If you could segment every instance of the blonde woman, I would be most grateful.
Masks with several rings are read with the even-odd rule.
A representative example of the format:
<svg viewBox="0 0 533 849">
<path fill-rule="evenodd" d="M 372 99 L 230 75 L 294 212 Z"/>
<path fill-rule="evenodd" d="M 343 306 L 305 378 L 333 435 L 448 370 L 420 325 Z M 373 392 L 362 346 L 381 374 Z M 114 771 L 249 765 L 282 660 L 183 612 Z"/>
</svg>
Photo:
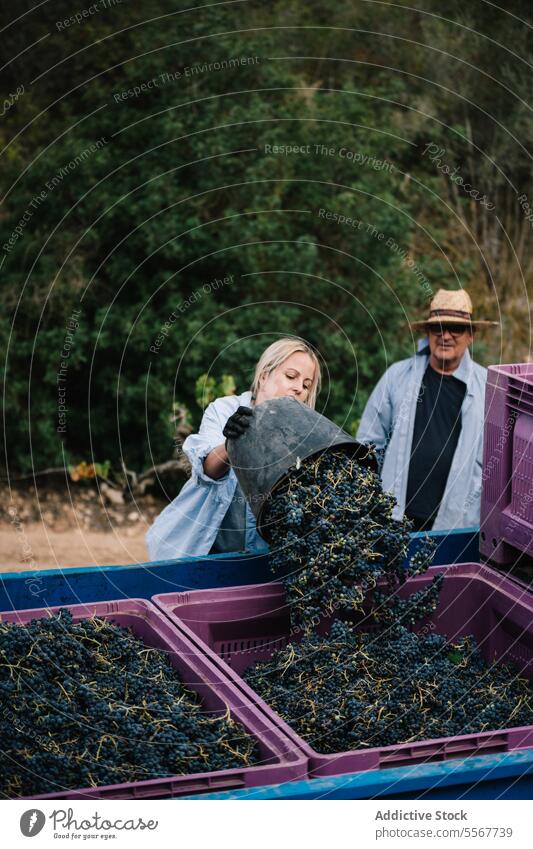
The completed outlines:
<svg viewBox="0 0 533 849">
<path fill-rule="evenodd" d="M 266 551 L 267 545 L 257 532 L 255 518 L 246 502 L 230 464 L 226 449 L 226 440 L 239 438 L 249 424 L 255 406 L 271 398 L 291 396 L 314 409 L 321 378 L 319 361 L 313 349 L 302 338 L 281 338 L 264 351 L 256 365 L 254 379 L 250 391 L 217 399 L 206 408 L 198 433 L 188 437 L 182 447 L 192 466 L 192 475 L 179 494 L 156 519 L 145 537 L 151 561 L 245 550 L 253 552 Z"/>
</svg>

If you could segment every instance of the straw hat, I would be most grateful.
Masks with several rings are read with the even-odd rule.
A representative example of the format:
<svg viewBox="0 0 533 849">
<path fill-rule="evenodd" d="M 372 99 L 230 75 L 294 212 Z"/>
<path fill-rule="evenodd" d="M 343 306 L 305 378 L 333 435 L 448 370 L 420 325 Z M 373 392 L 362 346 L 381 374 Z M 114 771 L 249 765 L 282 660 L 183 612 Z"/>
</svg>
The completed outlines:
<svg viewBox="0 0 533 849">
<path fill-rule="evenodd" d="M 481 327 L 498 326 L 499 322 L 482 320 L 472 320 L 473 308 L 471 299 L 466 290 L 448 290 L 440 289 L 431 301 L 429 311 L 429 318 L 411 323 L 412 329 L 422 329 L 431 324 L 462 324 L 474 327 Z"/>
</svg>

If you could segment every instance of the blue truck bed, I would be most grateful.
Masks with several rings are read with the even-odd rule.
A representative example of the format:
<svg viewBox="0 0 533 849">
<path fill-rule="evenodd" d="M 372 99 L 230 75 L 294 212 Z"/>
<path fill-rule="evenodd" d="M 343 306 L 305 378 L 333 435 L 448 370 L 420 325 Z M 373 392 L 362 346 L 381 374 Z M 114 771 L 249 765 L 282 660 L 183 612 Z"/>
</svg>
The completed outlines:
<svg viewBox="0 0 533 849">
<path fill-rule="evenodd" d="M 267 555 L 227 554 L 158 562 L 150 562 L 128 565 L 116 565 L 0 573 L 0 611 L 67 604 L 103 601 L 125 598 L 148 598 L 161 593 L 268 582 L 273 577 L 269 570 Z M 479 562 L 479 533 L 477 527 L 455 531 L 430 532 L 437 543 L 434 565 L 445 565 L 460 562 Z M 415 549 L 424 534 L 416 533 L 412 535 L 411 551 Z"/>
</svg>

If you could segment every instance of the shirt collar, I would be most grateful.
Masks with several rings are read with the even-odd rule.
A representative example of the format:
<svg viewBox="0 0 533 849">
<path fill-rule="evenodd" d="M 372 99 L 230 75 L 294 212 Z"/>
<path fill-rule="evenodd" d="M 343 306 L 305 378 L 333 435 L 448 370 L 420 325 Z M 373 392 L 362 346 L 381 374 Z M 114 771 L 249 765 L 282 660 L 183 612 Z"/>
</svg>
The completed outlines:
<svg viewBox="0 0 533 849">
<path fill-rule="evenodd" d="M 457 379 L 462 381 L 468 386 L 472 372 L 472 360 L 468 348 L 467 348 L 457 369 L 453 372 L 453 376 Z"/>
</svg>

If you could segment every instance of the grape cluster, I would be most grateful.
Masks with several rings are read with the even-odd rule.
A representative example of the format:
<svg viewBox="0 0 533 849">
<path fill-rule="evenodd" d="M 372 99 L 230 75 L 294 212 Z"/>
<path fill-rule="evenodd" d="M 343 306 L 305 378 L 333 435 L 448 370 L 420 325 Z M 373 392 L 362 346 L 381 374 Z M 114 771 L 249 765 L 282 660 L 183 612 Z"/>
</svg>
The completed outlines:
<svg viewBox="0 0 533 849">
<path fill-rule="evenodd" d="M 272 495 L 264 515 L 271 539 L 272 571 L 283 580 L 291 611 L 293 641 L 267 661 L 259 662 L 245 670 L 244 678 L 256 692 L 316 750 L 324 754 L 445 737 L 530 724 L 533 706 L 531 684 L 503 666 L 488 667 L 471 636 L 449 646 L 445 636 L 412 632 L 414 624 L 435 612 L 444 575 L 438 575 L 424 587 L 402 599 L 397 592 L 407 578 L 427 571 L 435 545 L 427 537 L 405 568 L 411 525 L 408 520 L 396 521 L 392 516 L 394 497 L 383 492 L 378 475 L 336 449 L 301 463 Z"/>
<path fill-rule="evenodd" d="M 533 707 L 531 684 L 502 665 L 488 667 L 475 643 L 469 636 L 449 645 L 444 636 L 434 634 L 418 635 L 399 625 L 373 633 L 358 632 L 348 623 L 336 620 L 327 637 L 307 633 L 299 643 L 292 642 L 275 654 L 271 660 L 256 663 L 244 672 L 245 681 L 318 752 L 324 754 L 446 737 L 530 724 Z"/>
<path fill-rule="evenodd" d="M 270 568 L 284 583 L 293 625 L 307 633 L 335 610 L 340 614 L 362 611 L 365 603 L 376 592 L 375 614 L 390 618 L 383 601 L 394 596 L 395 591 L 408 577 L 426 571 L 434 553 L 434 541 L 425 538 L 406 569 L 404 564 L 410 539 L 411 524 L 407 518 L 399 521 L 392 518 L 395 501 L 392 495 L 384 492 L 378 475 L 342 451 L 330 450 L 303 462 L 299 469 L 292 469 L 282 486 L 273 492 L 265 509 L 264 519 L 271 541 Z M 421 602 L 415 612 L 418 618 L 434 611 L 438 599 L 439 581 L 424 595 L 425 607 Z M 395 600 L 395 614 L 400 615 L 402 607 L 409 607 L 411 619 L 415 610 L 412 602 Z"/>
<path fill-rule="evenodd" d="M 63 609 L 56 615 L 24 625 L 0 624 L 0 731 L 3 753 L 3 767 L 0 779 L 0 797 L 12 798 L 78 788 L 253 765 L 259 759 L 255 740 L 227 713 L 223 716 L 207 713 L 196 694 L 182 683 L 166 652 L 148 647 L 129 630 L 96 616 L 73 624 L 71 613 Z"/>
</svg>

